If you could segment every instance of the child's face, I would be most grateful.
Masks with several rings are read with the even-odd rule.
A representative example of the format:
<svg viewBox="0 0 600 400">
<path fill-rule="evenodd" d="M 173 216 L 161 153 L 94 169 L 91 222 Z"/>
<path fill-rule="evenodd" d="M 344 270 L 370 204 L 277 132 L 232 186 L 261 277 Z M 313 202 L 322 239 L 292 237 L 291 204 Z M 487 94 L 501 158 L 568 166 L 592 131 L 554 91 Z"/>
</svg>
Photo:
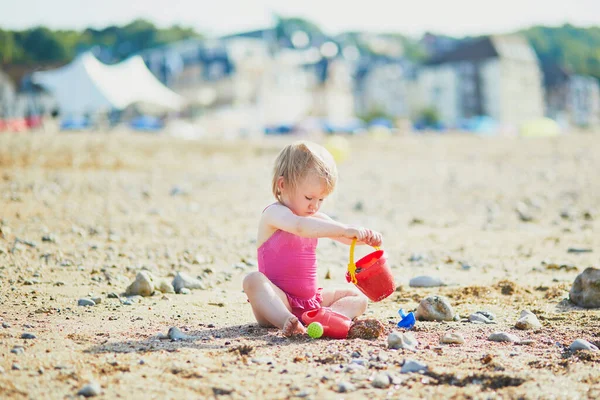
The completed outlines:
<svg viewBox="0 0 600 400">
<path fill-rule="evenodd" d="M 300 182 L 295 189 L 288 188 L 280 177 L 279 187 L 284 205 L 291 209 L 293 213 L 299 216 L 311 216 L 318 212 L 324 200 L 327 196 L 327 187 L 323 179 L 314 174 L 310 174 Z"/>
</svg>

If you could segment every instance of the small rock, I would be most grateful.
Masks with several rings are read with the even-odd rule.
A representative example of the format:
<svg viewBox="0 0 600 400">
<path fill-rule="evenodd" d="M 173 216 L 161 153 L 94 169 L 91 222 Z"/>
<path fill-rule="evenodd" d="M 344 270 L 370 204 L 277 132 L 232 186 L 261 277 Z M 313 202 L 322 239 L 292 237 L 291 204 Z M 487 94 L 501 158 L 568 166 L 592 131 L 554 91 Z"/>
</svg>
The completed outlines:
<svg viewBox="0 0 600 400">
<path fill-rule="evenodd" d="M 347 335 L 348 339 L 355 339 L 357 338 L 369 340 L 378 338 L 379 336 L 383 334 L 385 328 L 383 324 L 377 319 L 370 318 L 368 319 L 358 320 L 354 322 L 351 326 Z"/>
<path fill-rule="evenodd" d="M 469 316 L 469 321 L 473 323 L 488 324 L 495 324 L 496 322 L 491 320 L 482 314 L 478 312 L 474 313 Z"/>
<path fill-rule="evenodd" d="M 448 299 L 442 296 L 429 296 L 421 301 L 416 311 L 415 316 L 418 320 L 435 321 L 452 321 L 454 317 L 454 312 L 450 304 Z"/>
<path fill-rule="evenodd" d="M 581 339 L 576 339 L 570 346 L 570 350 L 575 351 L 580 350 L 599 351 L 598 347 L 591 343 L 585 340 Z"/>
<path fill-rule="evenodd" d="M 517 329 L 526 330 L 541 328 L 543 326 L 538 319 L 535 314 L 528 310 L 522 310 L 520 317 L 516 323 L 515 326 Z"/>
<path fill-rule="evenodd" d="M 407 359 L 404 363 L 401 369 L 401 373 L 421 372 L 425 372 L 428 368 L 427 365 L 418 361 Z"/>
<path fill-rule="evenodd" d="M 520 341 L 520 339 L 515 335 L 510 334 L 505 332 L 493 332 L 488 338 L 488 340 L 492 341 L 501 342 L 510 342 L 515 343 Z"/>
<path fill-rule="evenodd" d="M 185 340 L 189 338 L 187 335 L 182 332 L 179 328 L 175 327 L 171 327 L 168 332 L 168 337 L 172 340 L 176 341 L 181 340 Z"/>
<path fill-rule="evenodd" d="M 175 290 L 172 284 L 166 279 L 159 279 L 155 284 L 155 289 L 163 293 L 175 293 Z"/>
<path fill-rule="evenodd" d="M 487 311 L 483 310 L 479 310 L 475 312 L 475 314 L 479 314 L 484 316 L 486 318 L 491 321 L 494 321 L 496 317 L 494 313 Z"/>
<path fill-rule="evenodd" d="M 441 339 L 441 343 L 450 344 L 464 344 L 465 340 L 462 334 L 457 332 L 451 332 L 444 334 L 442 338 Z"/>
<path fill-rule="evenodd" d="M 90 382 L 81 388 L 77 393 L 77 395 L 81 395 L 85 397 L 93 397 L 98 395 L 101 394 L 102 390 L 100 385 L 96 382 Z"/>
<path fill-rule="evenodd" d="M 520 219 L 524 222 L 529 222 L 533 221 L 534 218 L 528 207 L 525 203 L 521 202 L 519 202 L 516 207 L 516 210 L 518 214 Z"/>
<path fill-rule="evenodd" d="M 352 384 L 348 382 L 344 381 L 338 383 L 335 389 L 336 392 L 341 393 L 345 393 L 352 392 L 356 390 L 356 387 Z"/>
<path fill-rule="evenodd" d="M 127 287 L 126 292 L 127 295 L 151 296 L 154 290 L 154 280 L 152 276 L 149 272 L 145 271 L 138 272 L 134 281 Z"/>
<path fill-rule="evenodd" d="M 434 287 L 445 286 L 445 285 L 440 278 L 431 276 L 419 276 L 412 278 L 409 282 L 409 287 Z"/>
<path fill-rule="evenodd" d="M 107 298 L 113 298 L 118 299 L 119 297 L 120 296 L 116 293 L 112 292 L 107 294 Z"/>
<path fill-rule="evenodd" d="M 352 359 L 350 363 L 352 364 L 356 364 L 364 367 L 368 365 L 368 361 L 365 359 L 359 358 L 355 358 L 357 359 Z"/>
<path fill-rule="evenodd" d="M 272 358 L 268 357 L 256 357 L 251 359 L 251 362 L 256 364 L 263 365 L 274 365 L 274 361 Z"/>
<path fill-rule="evenodd" d="M 196 278 L 190 276 L 183 272 L 178 272 L 173 280 L 172 284 L 176 293 L 180 293 L 181 288 L 194 289 L 205 289 L 206 287 L 205 283 Z"/>
<path fill-rule="evenodd" d="M 24 354 L 24 348 L 21 346 L 16 346 L 11 349 L 11 353 L 16 354 Z"/>
<path fill-rule="evenodd" d="M 83 298 L 78 300 L 78 306 L 95 306 L 96 304 L 97 303 L 93 300 L 88 298 Z"/>
<path fill-rule="evenodd" d="M 600 308 L 600 269 L 589 267 L 576 277 L 569 294 L 571 302 L 579 306 L 587 308 Z"/>
<path fill-rule="evenodd" d="M 187 288 L 181 288 L 178 293 L 184 295 L 186 295 L 191 294 L 191 290 Z"/>
<path fill-rule="evenodd" d="M 536 341 L 531 339 L 525 339 L 527 340 L 522 340 L 517 343 L 518 345 L 522 345 L 531 346 L 535 345 Z"/>
<path fill-rule="evenodd" d="M 393 332 L 388 335 L 388 348 L 393 349 L 405 349 L 415 351 L 418 345 L 418 341 L 417 340 L 412 333 L 408 332 L 401 333 L 397 332 Z"/>
<path fill-rule="evenodd" d="M 16 363 L 13 363 L 11 367 L 12 370 L 20 370 L 22 369 L 20 365 Z"/>
<path fill-rule="evenodd" d="M 32 333 L 28 333 L 26 332 L 21 335 L 22 340 L 23 339 L 36 339 L 36 335 Z"/>
<path fill-rule="evenodd" d="M 372 387 L 383 389 L 389 387 L 391 383 L 389 376 L 386 374 L 377 374 L 374 378 L 372 382 Z"/>
</svg>

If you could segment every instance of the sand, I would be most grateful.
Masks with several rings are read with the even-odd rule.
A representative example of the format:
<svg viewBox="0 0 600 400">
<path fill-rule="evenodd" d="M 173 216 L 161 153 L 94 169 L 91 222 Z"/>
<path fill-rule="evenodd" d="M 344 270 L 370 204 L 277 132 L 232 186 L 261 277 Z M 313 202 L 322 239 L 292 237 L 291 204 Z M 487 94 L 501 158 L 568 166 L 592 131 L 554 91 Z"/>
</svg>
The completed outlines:
<svg viewBox="0 0 600 400">
<path fill-rule="evenodd" d="M 600 398 L 600 352 L 572 352 L 567 348 L 577 337 L 599 345 L 600 311 L 577 308 L 568 302 L 568 292 L 575 277 L 589 266 L 599 267 L 600 135 L 581 134 L 550 138 L 483 138 L 460 135 L 426 135 L 374 140 L 350 139 L 351 157 L 339 165 L 340 185 L 323 210 L 340 221 L 362 225 L 383 232 L 384 244 L 398 289 L 380 303 L 370 303 L 365 317 L 376 318 L 386 326 L 386 334 L 375 340 L 285 339 L 277 330 L 258 328 L 240 285 L 245 274 L 256 269 L 255 234 L 260 211 L 272 201 L 269 171 L 279 148 L 292 138 L 272 138 L 261 141 L 189 142 L 151 135 L 99 134 L 0 135 L 0 324 L 0 397 L 8 399 L 72 399 L 89 381 L 100 385 L 100 399 L 271 398 L 346 399 L 383 398 Z M 397 331 L 398 309 L 414 310 L 422 299 L 431 295 L 445 295 L 462 320 L 480 309 L 496 314 L 496 325 L 464 322 L 418 322 L 412 333 L 420 344 L 416 351 L 387 349 L 387 334 Z M 157 294 L 149 297 L 119 298 L 141 269 L 171 280 L 178 271 L 201 278 L 206 287 L 187 294 Z M 318 247 L 321 286 L 344 286 L 348 247 L 323 238 Z M 514 327 L 522 309 L 536 314 L 543 327 L 525 332 Z M 422 275 L 441 278 L 446 287 L 409 288 L 409 279 Z M 487 336 L 498 331 L 516 334 L 524 344 L 490 342 Z M 411 359 L 428 365 L 425 373 L 401 373 L 402 364 Z M 463 334 L 465 344 L 440 344 L 440 338 L 449 331 Z M 163 338 L 172 326 L 179 328 L 188 338 L 176 341 Z M 101 303 L 91 307 L 77 306 L 81 298 L 100 298 Z M 22 333 L 34 333 L 35 339 L 22 339 Z M 367 254 L 369 249 L 360 247 L 357 255 Z M 570 247 L 592 252 L 569 252 Z"/>
</svg>

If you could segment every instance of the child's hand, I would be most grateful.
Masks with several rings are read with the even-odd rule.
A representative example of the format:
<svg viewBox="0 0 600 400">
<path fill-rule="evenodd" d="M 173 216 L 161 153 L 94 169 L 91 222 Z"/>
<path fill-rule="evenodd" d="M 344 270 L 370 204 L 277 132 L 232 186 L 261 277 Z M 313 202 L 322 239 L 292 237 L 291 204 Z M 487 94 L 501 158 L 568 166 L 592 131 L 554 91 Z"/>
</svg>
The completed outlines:
<svg viewBox="0 0 600 400">
<path fill-rule="evenodd" d="M 360 227 L 349 227 L 346 231 L 344 237 L 351 239 L 355 238 L 359 241 L 371 246 L 375 247 L 379 247 L 382 242 L 382 235 L 378 232 L 368 229 Z"/>
<path fill-rule="evenodd" d="M 349 239 L 356 239 L 361 242 L 366 238 L 368 234 L 367 229 L 360 227 L 348 227 L 343 236 Z"/>
<path fill-rule="evenodd" d="M 381 233 L 367 229 L 367 233 L 366 237 L 362 240 L 364 243 L 373 247 L 380 247 L 382 243 L 382 237 Z"/>
</svg>

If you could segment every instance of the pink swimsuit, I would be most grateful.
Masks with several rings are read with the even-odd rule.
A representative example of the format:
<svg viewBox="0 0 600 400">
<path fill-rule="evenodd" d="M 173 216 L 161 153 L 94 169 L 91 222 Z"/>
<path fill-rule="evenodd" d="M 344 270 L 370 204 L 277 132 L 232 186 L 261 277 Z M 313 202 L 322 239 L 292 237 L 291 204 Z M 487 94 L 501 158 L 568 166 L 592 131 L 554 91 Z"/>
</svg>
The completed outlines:
<svg viewBox="0 0 600 400">
<path fill-rule="evenodd" d="M 258 269 L 274 284 L 286 293 L 293 314 L 300 318 L 305 311 L 320 308 L 322 300 L 321 293 L 322 288 L 317 288 L 317 267 L 316 254 L 317 238 L 304 238 L 282 230 L 278 230 L 258 248 Z"/>
</svg>

